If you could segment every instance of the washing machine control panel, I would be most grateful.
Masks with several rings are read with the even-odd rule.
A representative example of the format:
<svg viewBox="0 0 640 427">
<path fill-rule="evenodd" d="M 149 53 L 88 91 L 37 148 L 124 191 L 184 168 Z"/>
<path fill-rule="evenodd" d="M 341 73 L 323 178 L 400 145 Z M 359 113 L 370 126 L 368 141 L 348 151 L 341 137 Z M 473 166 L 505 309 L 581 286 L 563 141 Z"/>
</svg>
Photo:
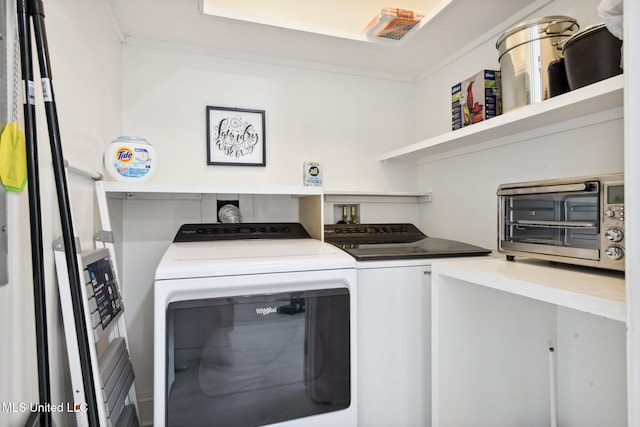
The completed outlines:
<svg viewBox="0 0 640 427">
<path fill-rule="evenodd" d="M 180 227 L 174 239 L 174 242 L 192 242 L 249 239 L 281 239 L 310 238 L 310 236 L 301 224 L 297 223 L 210 223 L 206 224 L 185 224 Z"/>
</svg>

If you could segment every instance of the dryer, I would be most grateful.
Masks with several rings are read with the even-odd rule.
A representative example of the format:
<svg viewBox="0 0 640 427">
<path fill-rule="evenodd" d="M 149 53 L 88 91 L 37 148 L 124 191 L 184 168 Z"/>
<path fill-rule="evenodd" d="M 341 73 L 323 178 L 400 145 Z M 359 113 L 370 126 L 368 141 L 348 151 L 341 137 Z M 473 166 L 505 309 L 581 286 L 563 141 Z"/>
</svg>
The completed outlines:
<svg viewBox="0 0 640 427">
<path fill-rule="evenodd" d="M 357 426 L 356 272 L 354 259 L 334 246 L 311 238 L 299 223 L 246 223 L 242 224 L 187 224 L 182 226 L 157 267 L 154 286 L 154 426 L 255 426 L 259 425 L 306 426 Z"/>
<path fill-rule="evenodd" d="M 407 426 L 416 427 L 431 427 L 431 266 L 434 260 L 444 258 L 488 255 L 490 250 L 462 242 L 425 236 L 414 224 L 396 223 L 378 224 L 325 224 L 325 239 L 353 256 L 357 262 L 359 339 L 359 423 L 367 427 Z"/>
</svg>

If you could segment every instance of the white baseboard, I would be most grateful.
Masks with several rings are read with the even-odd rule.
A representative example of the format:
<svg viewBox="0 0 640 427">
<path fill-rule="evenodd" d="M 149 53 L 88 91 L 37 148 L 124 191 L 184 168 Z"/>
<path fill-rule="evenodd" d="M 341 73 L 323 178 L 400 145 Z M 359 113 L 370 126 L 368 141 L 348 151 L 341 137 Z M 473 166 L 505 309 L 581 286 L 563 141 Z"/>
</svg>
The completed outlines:
<svg viewBox="0 0 640 427">
<path fill-rule="evenodd" d="M 138 400 L 138 406 L 141 426 L 153 426 L 153 393 L 147 393 L 145 394 L 138 394 L 137 398 Z"/>
</svg>

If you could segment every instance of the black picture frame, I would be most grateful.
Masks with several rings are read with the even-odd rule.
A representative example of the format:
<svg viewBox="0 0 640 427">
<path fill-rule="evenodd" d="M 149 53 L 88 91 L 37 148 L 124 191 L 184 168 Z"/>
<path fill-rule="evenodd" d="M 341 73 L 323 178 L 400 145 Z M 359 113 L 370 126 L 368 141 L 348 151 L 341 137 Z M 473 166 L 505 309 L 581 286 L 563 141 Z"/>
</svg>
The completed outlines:
<svg viewBox="0 0 640 427">
<path fill-rule="evenodd" d="M 206 106 L 207 137 L 207 165 L 235 166 L 266 166 L 265 110 L 260 110 L 222 107 L 216 106 Z"/>
</svg>

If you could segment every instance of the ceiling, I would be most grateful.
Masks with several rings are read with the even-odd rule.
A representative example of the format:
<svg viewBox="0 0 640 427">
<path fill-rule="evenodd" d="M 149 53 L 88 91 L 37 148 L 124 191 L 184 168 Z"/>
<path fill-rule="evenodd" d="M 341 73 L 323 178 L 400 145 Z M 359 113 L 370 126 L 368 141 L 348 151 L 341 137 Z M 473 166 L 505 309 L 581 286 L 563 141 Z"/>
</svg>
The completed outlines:
<svg viewBox="0 0 640 427">
<path fill-rule="evenodd" d="M 250 14 L 247 9 L 230 12 L 231 0 L 219 0 L 227 6 L 227 16 L 214 16 L 200 13 L 203 0 L 108 0 L 124 36 L 204 47 L 235 55 L 254 55 L 282 60 L 314 63 L 324 67 L 343 67 L 411 79 L 423 73 L 458 50 L 470 45 L 482 34 L 497 38 L 500 32 L 515 23 L 513 16 L 519 14 L 518 20 L 545 4 L 550 0 L 424 0 L 425 7 L 435 7 L 435 11 L 425 17 L 421 28 L 416 28 L 400 42 L 385 40 L 380 43 L 373 43 L 358 37 L 339 37 L 340 33 L 354 35 L 353 31 L 335 30 L 319 31 L 328 28 L 327 24 L 298 22 L 292 15 L 280 18 L 277 13 L 266 14 L 257 10 Z M 313 15 L 319 14 L 316 10 L 325 7 L 338 8 L 329 1 L 297 0 L 296 4 L 305 1 Z M 364 10 L 363 4 L 378 0 L 341 0 L 340 8 L 353 7 Z M 357 27 L 364 27 L 373 16 L 367 8 L 364 23 L 358 18 Z M 291 1 L 280 0 L 281 5 L 271 7 L 273 12 Z M 258 3 L 279 0 L 262 0 Z M 406 3 L 412 6 L 418 3 Z"/>
<path fill-rule="evenodd" d="M 366 40 L 362 31 L 374 17 L 378 16 L 381 10 L 389 5 L 389 0 L 318 0 L 300 0 L 296 1 L 286 0 L 200 0 L 203 13 L 207 14 L 292 29 L 358 40 Z M 394 0 L 393 7 L 412 11 L 426 13 L 435 9 L 439 3 L 448 3 L 452 1 L 430 0 Z"/>
</svg>

